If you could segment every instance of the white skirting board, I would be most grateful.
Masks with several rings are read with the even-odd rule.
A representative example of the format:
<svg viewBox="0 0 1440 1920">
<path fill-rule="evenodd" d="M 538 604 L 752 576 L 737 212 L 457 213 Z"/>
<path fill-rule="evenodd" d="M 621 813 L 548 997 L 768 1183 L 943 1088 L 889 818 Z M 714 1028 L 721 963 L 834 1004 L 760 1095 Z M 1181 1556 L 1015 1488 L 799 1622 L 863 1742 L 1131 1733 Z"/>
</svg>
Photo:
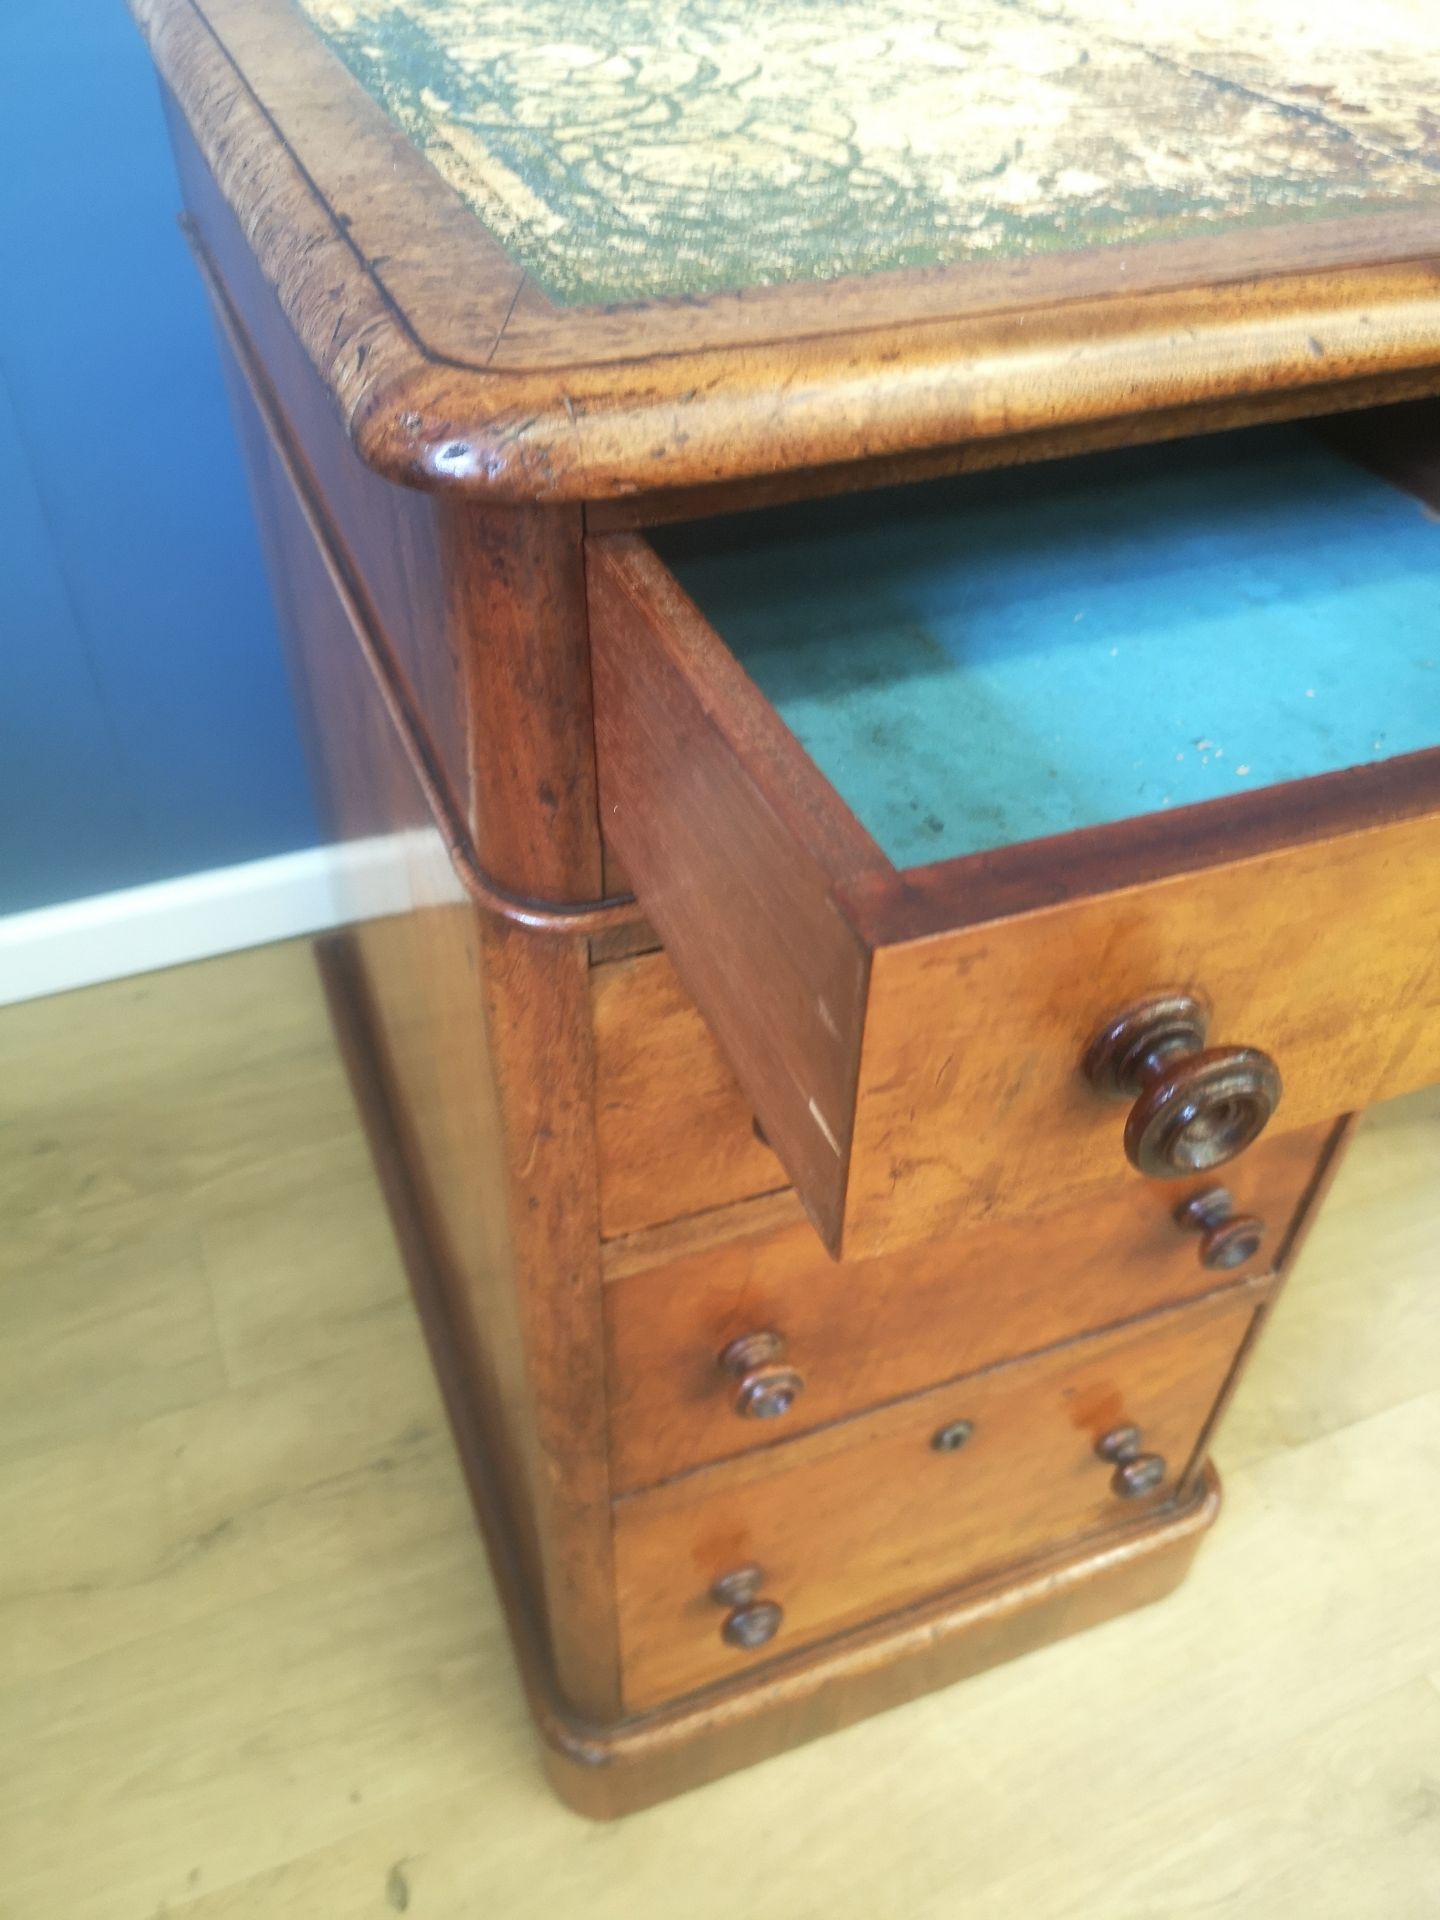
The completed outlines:
<svg viewBox="0 0 1440 1920">
<path fill-rule="evenodd" d="M 0 1005 L 36 998 L 404 910 L 410 897 L 406 881 L 408 835 L 402 834 L 309 849 L 96 896 L 0 918 Z"/>
</svg>

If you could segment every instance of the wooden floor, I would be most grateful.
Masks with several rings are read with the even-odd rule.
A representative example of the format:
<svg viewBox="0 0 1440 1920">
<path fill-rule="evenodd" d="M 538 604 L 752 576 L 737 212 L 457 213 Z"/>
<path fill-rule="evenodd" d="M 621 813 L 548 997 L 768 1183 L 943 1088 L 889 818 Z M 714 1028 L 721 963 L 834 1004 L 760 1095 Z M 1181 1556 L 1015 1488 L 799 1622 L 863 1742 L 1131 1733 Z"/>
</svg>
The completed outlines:
<svg viewBox="0 0 1440 1920">
<path fill-rule="evenodd" d="M 865 1916 L 865 1920 L 1169 1920 L 1192 1915 L 1431 1920 L 1440 1912 L 1440 1097 L 1401 1102 L 1369 1118 L 1218 1447 L 1228 1505 L 1187 1586 L 1172 1601 L 611 1828 L 590 1826 L 555 1804 L 540 1781 L 495 1602 L 304 946 L 244 955 L 0 1012 L 0 1914 L 18 1920 L 441 1917 L 458 1920 Z"/>
</svg>

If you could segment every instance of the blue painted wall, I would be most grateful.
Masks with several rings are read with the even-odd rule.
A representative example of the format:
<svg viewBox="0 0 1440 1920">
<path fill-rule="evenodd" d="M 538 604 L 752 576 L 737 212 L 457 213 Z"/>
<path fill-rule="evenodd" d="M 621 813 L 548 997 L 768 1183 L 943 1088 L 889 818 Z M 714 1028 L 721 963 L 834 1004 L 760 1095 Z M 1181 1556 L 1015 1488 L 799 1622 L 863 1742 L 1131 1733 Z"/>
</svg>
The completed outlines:
<svg viewBox="0 0 1440 1920">
<path fill-rule="evenodd" d="M 179 203 L 152 70 L 120 0 L 5 0 L 0 12 L 0 914 L 315 844 L 316 824 L 208 314 L 175 218 Z"/>
</svg>

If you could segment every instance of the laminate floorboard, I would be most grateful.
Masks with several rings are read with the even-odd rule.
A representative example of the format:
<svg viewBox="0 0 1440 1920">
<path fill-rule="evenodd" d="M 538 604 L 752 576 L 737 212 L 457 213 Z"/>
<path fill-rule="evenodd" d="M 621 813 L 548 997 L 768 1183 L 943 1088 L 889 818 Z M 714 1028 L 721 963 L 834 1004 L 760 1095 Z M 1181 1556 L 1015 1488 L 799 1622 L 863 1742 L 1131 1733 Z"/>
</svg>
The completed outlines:
<svg viewBox="0 0 1440 1920">
<path fill-rule="evenodd" d="M 1440 1093 L 1399 1102 L 1368 1116 L 1218 1442 L 1227 1506 L 1188 1583 L 1169 1601 L 614 1826 L 593 1827 L 555 1803 L 541 1779 L 496 1603 L 305 946 L 296 943 L 0 1011 L 0 1869 L 0 1914 L 20 1920 L 526 1920 L 862 1916 L 869 1920 L 1174 1920 L 1177 1915 L 1434 1920 L 1440 1889 Z"/>
</svg>

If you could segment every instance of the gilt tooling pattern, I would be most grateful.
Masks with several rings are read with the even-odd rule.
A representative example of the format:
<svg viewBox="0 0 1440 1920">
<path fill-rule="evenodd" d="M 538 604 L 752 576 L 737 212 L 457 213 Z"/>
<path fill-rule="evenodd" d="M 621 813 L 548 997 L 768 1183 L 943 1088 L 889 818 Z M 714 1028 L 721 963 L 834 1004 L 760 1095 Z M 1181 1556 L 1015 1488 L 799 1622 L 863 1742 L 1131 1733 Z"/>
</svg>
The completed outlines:
<svg viewBox="0 0 1440 1920">
<path fill-rule="evenodd" d="M 1177 236 L 1205 230 L 1429 202 L 1440 183 L 1440 12 L 1432 0 L 1166 0 L 858 0 L 320 0 L 298 2 L 356 78 L 552 298 L 567 303 L 612 303 Z"/>
</svg>

